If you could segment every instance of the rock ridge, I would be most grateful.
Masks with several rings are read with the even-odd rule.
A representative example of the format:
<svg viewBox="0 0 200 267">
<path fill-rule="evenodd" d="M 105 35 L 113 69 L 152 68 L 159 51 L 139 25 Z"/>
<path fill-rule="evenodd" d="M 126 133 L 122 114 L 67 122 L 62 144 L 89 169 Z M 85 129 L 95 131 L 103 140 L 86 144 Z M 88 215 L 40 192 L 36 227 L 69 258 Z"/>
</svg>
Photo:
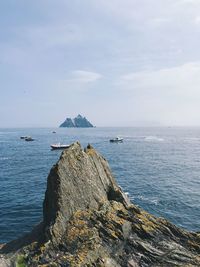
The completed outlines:
<svg viewBox="0 0 200 267">
<path fill-rule="evenodd" d="M 0 267 L 16 266 L 21 267 L 29 266 L 52 267 L 150 267 L 200 266 L 200 235 L 196 233 L 191 233 L 175 226 L 164 219 L 153 216 L 131 203 L 125 194 L 117 184 L 106 160 L 90 145 L 84 150 L 78 142 L 73 144 L 61 154 L 60 158 L 50 171 L 47 181 L 47 187 L 43 207 L 43 222 L 34 229 L 29 235 L 5 245 L 0 249 Z"/>
<path fill-rule="evenodd" d="M 128 199 L 118 186 L 113 178 L 110 170 L 107 161 L 94 150 L 91 146 L 84 151 L 82 150 L 81 145 L 77 142 L 64 151 L 56 165 L 52 168 L 48 177 L 47 186 L 43 208 L 44 226 L 53 233 L 55 238 L 53 240 L 57 245 L 65 230 L 66 224 L 77 210 L 98 209 L 102 203 L 109 202 L 110 198 L 114 198 L 116 194 L 122 202 L 128 204 Z"/>
</svg>

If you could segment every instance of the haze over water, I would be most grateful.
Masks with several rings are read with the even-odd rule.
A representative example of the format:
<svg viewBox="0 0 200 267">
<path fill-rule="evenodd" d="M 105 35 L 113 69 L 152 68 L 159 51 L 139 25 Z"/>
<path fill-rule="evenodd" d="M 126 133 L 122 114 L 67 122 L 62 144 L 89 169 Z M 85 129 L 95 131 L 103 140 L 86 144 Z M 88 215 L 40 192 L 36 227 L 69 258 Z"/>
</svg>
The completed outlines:
<svg viewBox="0 0 200 267">
<path fill-rule="evenodd" d="M 107 159 L 118 182 L 125 192 L 129 192 L 129 196 L 133 202 L 155 215 L 165 217 L 177 225 L 193 231 L 200 231 L 200 225 L 199 219 L 200 211 L 200 128 L 102 128 L 80 129 L 56 129 L 56 134 L 51 133 L 54 129 L 0 129 L 0 182 L 1 186 L 0 195 L 0 243 L 9 241 L 31 230 L 33 226 L 42 220 L 42 204 L 46 187 L 46 179 L 51 167 L 59 158 L 61 151 L 50 151 L 50 144 L 58 142 L 69 144 L 78 140 L 85 146 L 90 143 Z M 109 143 L 109 139 L 116 136 L 120 136 L 124 138 L 124 143 L 116 144 Z M 33 142 L 26 142 L 20 139 L 20 135 L 30 135 L 37 139 Z"/>
</svg>

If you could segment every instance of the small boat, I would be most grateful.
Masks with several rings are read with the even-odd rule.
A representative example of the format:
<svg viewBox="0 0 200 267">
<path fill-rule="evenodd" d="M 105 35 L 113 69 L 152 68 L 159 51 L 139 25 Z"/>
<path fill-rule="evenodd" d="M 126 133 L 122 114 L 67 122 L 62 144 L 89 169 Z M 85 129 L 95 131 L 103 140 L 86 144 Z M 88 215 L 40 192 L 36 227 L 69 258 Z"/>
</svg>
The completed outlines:
<svg viewBox="0 0 200 267">
<path fill-rule="evenodd" d="M 117 142 L 123 142 L 123 138 L 117 137 L 109 140 L 111 141 L 109 142 L 114 142 L 112 143 Z"/>
<path fill-rule="evenodd" d="M 57 131 L 53 131 L 51 132 L 55 134 L 56 132 Z"/>
<path fill-rule="evenodd" d="M 20 139 L 26 139 L 28 137 L 26 136 L 21 136 Z"/>
<path fill-rule="evenodd" d="M 52 150 L 65 149 L 69 147 L 70 145 L 63 144 L 57 143 L 59 144 L 52 144 L 51 146 Z"/>
<path fill-rule="evenodd" d="M 25 141 L 30 142 L 28 141 L 33 141 L 36 140 L 31 137 L 25 137 Z"/>
</svg>

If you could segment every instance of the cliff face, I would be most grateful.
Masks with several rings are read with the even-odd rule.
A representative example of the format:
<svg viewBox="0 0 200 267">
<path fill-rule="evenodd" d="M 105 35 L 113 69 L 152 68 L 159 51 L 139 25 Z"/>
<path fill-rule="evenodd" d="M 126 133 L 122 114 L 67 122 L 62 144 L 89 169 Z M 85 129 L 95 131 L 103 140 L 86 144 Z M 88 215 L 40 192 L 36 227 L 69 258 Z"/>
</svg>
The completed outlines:
<svg viewBox="0 0 200 267">
<path fill-rule="evenodd" d="M 79 128 L 84 128 L 93 127 L 93 125 L 84 117 L 79 114 L 78 116 L 73 119 L 69 118 L 65 118 L 67 119 L 59 126 L 62 127 L 66 127 L 70 128 L 74 127 Z"/>
<path fill-rule="evenodd" d="M 121 267 L 170 266 L 200 266 L 200 236 L 195 233 L 190 233 L 175 226 L 164 219 L 155 217 L 131 204 L 114 179 L 106 160 L 90 146 L 83 152 L 79 143 L 75 143 L 63 152 L 57 164 L 52 168 L 48 177 L 43 210 L 44 217 L 43 222 L 30 235 L 2 247 L 0 261 L 0 266 L 10 266 L 17 262 L 23 265 L 16 266 L 63 266 L 80 267 L 84 266 L 91 267 Z"/>
</svg>

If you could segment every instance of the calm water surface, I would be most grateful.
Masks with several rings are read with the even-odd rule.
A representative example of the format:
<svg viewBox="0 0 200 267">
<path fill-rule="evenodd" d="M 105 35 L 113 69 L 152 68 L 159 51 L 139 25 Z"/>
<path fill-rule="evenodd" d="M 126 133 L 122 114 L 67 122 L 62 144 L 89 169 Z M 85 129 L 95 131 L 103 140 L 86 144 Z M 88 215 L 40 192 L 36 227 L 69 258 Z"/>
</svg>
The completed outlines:
<svg viewBox="0 0 200 267">
<path fill-rule="evenodd" d="M 31 230 L 33 226 L 42 220 L 42 204 L 46 187 L 46 179 L 51 167 L 58 159 L 60 155 L 61 151 L 50 151 L 50 144 L 58 142 L 65 143 L 71 143 L 78 140 L 85 146 L 90 143 L 100 152 L 106 157 L 119 184 L 125 192 L 129 192 L 129 196 L 133 202 L 150 212 L 158 216 L 165 217 L 175 224 L 192 231 L 200 231 L 200 128 L 103 128 L 81 129 L 63 129 L 58 129 L 0 129 L 0 243 L 9 241 Z M 124 138 L 124 142 L 120 144 L 109 143 L 109 139 L 116 136 L 120 136 Z M 20 139 L 20 135 L 30 135 L 37 140 L 33 142 L 26 142 Z M 51 133 L 56 130 L 56 134 Z"/>
</svg>

